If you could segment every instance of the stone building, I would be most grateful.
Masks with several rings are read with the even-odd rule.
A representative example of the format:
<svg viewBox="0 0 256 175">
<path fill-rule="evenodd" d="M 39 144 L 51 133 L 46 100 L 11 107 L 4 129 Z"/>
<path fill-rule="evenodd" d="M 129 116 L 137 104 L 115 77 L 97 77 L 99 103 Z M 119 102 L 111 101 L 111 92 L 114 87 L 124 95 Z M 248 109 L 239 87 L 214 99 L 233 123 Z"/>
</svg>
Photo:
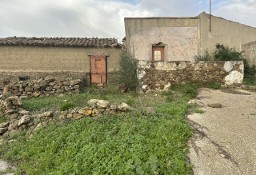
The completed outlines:
<svg viewBox="0 0 256 175">
<path fill-rule="evenodd" d="M 204 12 L 195 17 L 184 18 L 162 17 L 131 18 L 125 18 L 126 46 L 129 52 L 131 52 L 137 60 L 152 61 L 194 61 L 194 56 L 204 53 L 207 49 L 210 53 L 215 49 L 215 45 L 218 43 L 234 48 L 238 51 L 242 51 L 242 47 L 244 44 L 256 41 L 256 28 L 244 25 L 237 22 L 230 21 L 219 17 L 213 16 Z M 251 65 L 256 63 L 255 59 L 249 58 L 248 60 Z"/>
<path fill-rule="evenodd" d="M 10 37 L 8 38 L 0 38 L 0 69 L 1 77 L 4 78 L 12 76 L 18 76 L 43 77 L 47 75 L 62 76 L 66 76 L 84 79 L 86 78 L 93 83 L 102 84 L 107 83 L 108 75 L 115 70 L 118 69 L 119 60 L 121 52 L 121 46 L 116 39 L 110 38 L 40 38 Z"/>
</svg>

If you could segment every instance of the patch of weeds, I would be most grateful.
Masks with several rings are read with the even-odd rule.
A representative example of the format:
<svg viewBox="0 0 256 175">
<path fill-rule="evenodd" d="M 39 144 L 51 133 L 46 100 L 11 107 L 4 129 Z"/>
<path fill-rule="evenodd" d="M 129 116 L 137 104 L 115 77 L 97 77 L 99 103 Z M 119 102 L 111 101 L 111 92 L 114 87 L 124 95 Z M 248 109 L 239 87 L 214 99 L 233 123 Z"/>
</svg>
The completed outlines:
<svg viewBox="0 0 256 175">
<path fill-rule="evenodd" d="M 58 102 L 58 97 L 54 96 L 50 96 L 52 97 L 43 97 L 39 98 L 33 97 L 25 99 L 22 102 L 22 108 L 23 108 L 30 111 L 38 111 L 42 109 L 44 109 L 46 110 L 50 108 L 48 107 L 55 108 L 57 107 L 59 100 Z"/>
<path fill-rule="evenodd" d="M 201 114 L 205 112 L 204 110 L 200 109 L 198 105 L 196 104 L 190 104 L 189 112 L 190 114 L 197 113 Z"/>
<path fill-rule="evenodd" d="M 60 110 L 62 111 L 66 111 L 72 109 L 76 107 L 76 104 L 72 102 L 67 102 L 65 103 L 60 106 Z"/>
<path fill-rule="evenodd" d="M 0 123 L 8 121 L 7 120 L 7 119 L 4 115 L 0 115 Z"/>
<path fill-rule="evenodd" d="M 189 99 L 194 98 L 197 96 L 198 92 L 199 85 L 195 83 L 188 83 L 186 84 L 181 84 L 173 85 L 169 91 L 163 93 L 164 97 L 165 95 L 166 97 L 169 102 L 173 102 L 177 101 L 182 102 L 187 102 Z"/>
<path fill-rule="evenodd" d="M 212 89 L 220 89 L 221 87 L 221 83 L 217 82 L 208 82 L 210 83 L 206 83 L 205 87 Z"/>
<path fill-rule="evenodd" d="M 197 55 L 194 57 L 195 61 L 208 61 L 212 60 L 212 56 L 207 49 L 202 55 Z"/>
<path fill-rule="evenodd" d="M 108 174 L 191 174 L 191 167 L 187 162 L 187 142 L 191 134 L 191 127 L 184 118 L 189 106 L 185 103 L 176 103 L 167 103 L 162 105 L 158 108 L 156 113 L 145 116 L 140 113 L 135 111 L 124 115 L 114 116 L 108 116 L 96 118 L 87 118 L 60 126 L 56 127 L 54 124 L 41 129 L 34 133 L 30 139 L 26 136 L 21 136 L 14 142 L 0 146 L 0 154 L 6 159 L 19 162 L 18 169 L 23 169 L 28 174 L 95 174 L 99 175 Z"/>
</svg>

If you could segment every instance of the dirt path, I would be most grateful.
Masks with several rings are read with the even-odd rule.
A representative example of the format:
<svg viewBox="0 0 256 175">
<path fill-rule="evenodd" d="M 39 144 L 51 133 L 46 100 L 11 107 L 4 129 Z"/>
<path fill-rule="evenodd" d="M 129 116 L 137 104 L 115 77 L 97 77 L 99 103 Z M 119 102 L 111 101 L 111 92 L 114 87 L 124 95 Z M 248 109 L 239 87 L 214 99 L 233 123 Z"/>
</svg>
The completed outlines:
<svg viewBox="0 0 256 175">
<path fill-rule="evenodd" d="M 189 157 L 191 162 L 194 166 L 193 170 L 195 175 L 219 175 L 223 174 L 228 175 L 252 175 L 256 174 L 256 93 L 242 90 L 218 90 L 202 89 L 199 94 L 196 101 L 202 108 L 205 112 L 201 114 L 193 114 L 188 116 L 188 118 L 194 126 L 197 131 L 189 143 Z M 207 105 L 216 103 L 221 103 L 211 107 Z M 215 107 L 220 107 L 220 104 L 224 106 L 220 108 L 212 108 Z"/>
</svg>

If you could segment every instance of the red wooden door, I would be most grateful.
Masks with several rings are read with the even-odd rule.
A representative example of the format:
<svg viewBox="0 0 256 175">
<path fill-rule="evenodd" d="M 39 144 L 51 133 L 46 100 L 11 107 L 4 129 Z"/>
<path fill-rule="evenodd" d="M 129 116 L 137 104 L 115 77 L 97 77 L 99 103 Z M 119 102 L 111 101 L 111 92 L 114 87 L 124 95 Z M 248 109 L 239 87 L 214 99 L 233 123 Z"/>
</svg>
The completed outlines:
<svg viewBox="0 0 256 175">
<path fill-rule="evenodd" d="M 90 58 L 91 76 L 91 83 L 93 84 L 97 84 L 98 86 L 102 86 L 107 83 L 107 69 L 106 56 L 102 55 L 91 55 Z"/>
</svg>

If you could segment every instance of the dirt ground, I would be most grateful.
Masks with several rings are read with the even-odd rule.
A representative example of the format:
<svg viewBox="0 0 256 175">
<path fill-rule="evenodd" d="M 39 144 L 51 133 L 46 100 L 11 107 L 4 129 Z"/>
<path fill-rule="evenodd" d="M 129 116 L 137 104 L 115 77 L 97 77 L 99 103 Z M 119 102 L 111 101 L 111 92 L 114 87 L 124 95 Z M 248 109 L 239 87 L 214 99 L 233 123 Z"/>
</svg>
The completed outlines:
<svg viewBox="0 0 256 175">
<path fill-rule="evenodd" d="M 196 113 L 188 116 L 188 120 L 191 122 L 195 129 L 195 133 L 189 142 L 189 154 L 188 156 L 193 167 L 194 174 L 198 175 L 255 175 L 256 173 L 256 92 L 251 92 L 239 89 L 230 90 L 230 89 L 219 90 L 201 89 L 197 98 L 193 101 L 202 107 L 201 108 L 204 112 L 200 114 Z"/>
</svg>

